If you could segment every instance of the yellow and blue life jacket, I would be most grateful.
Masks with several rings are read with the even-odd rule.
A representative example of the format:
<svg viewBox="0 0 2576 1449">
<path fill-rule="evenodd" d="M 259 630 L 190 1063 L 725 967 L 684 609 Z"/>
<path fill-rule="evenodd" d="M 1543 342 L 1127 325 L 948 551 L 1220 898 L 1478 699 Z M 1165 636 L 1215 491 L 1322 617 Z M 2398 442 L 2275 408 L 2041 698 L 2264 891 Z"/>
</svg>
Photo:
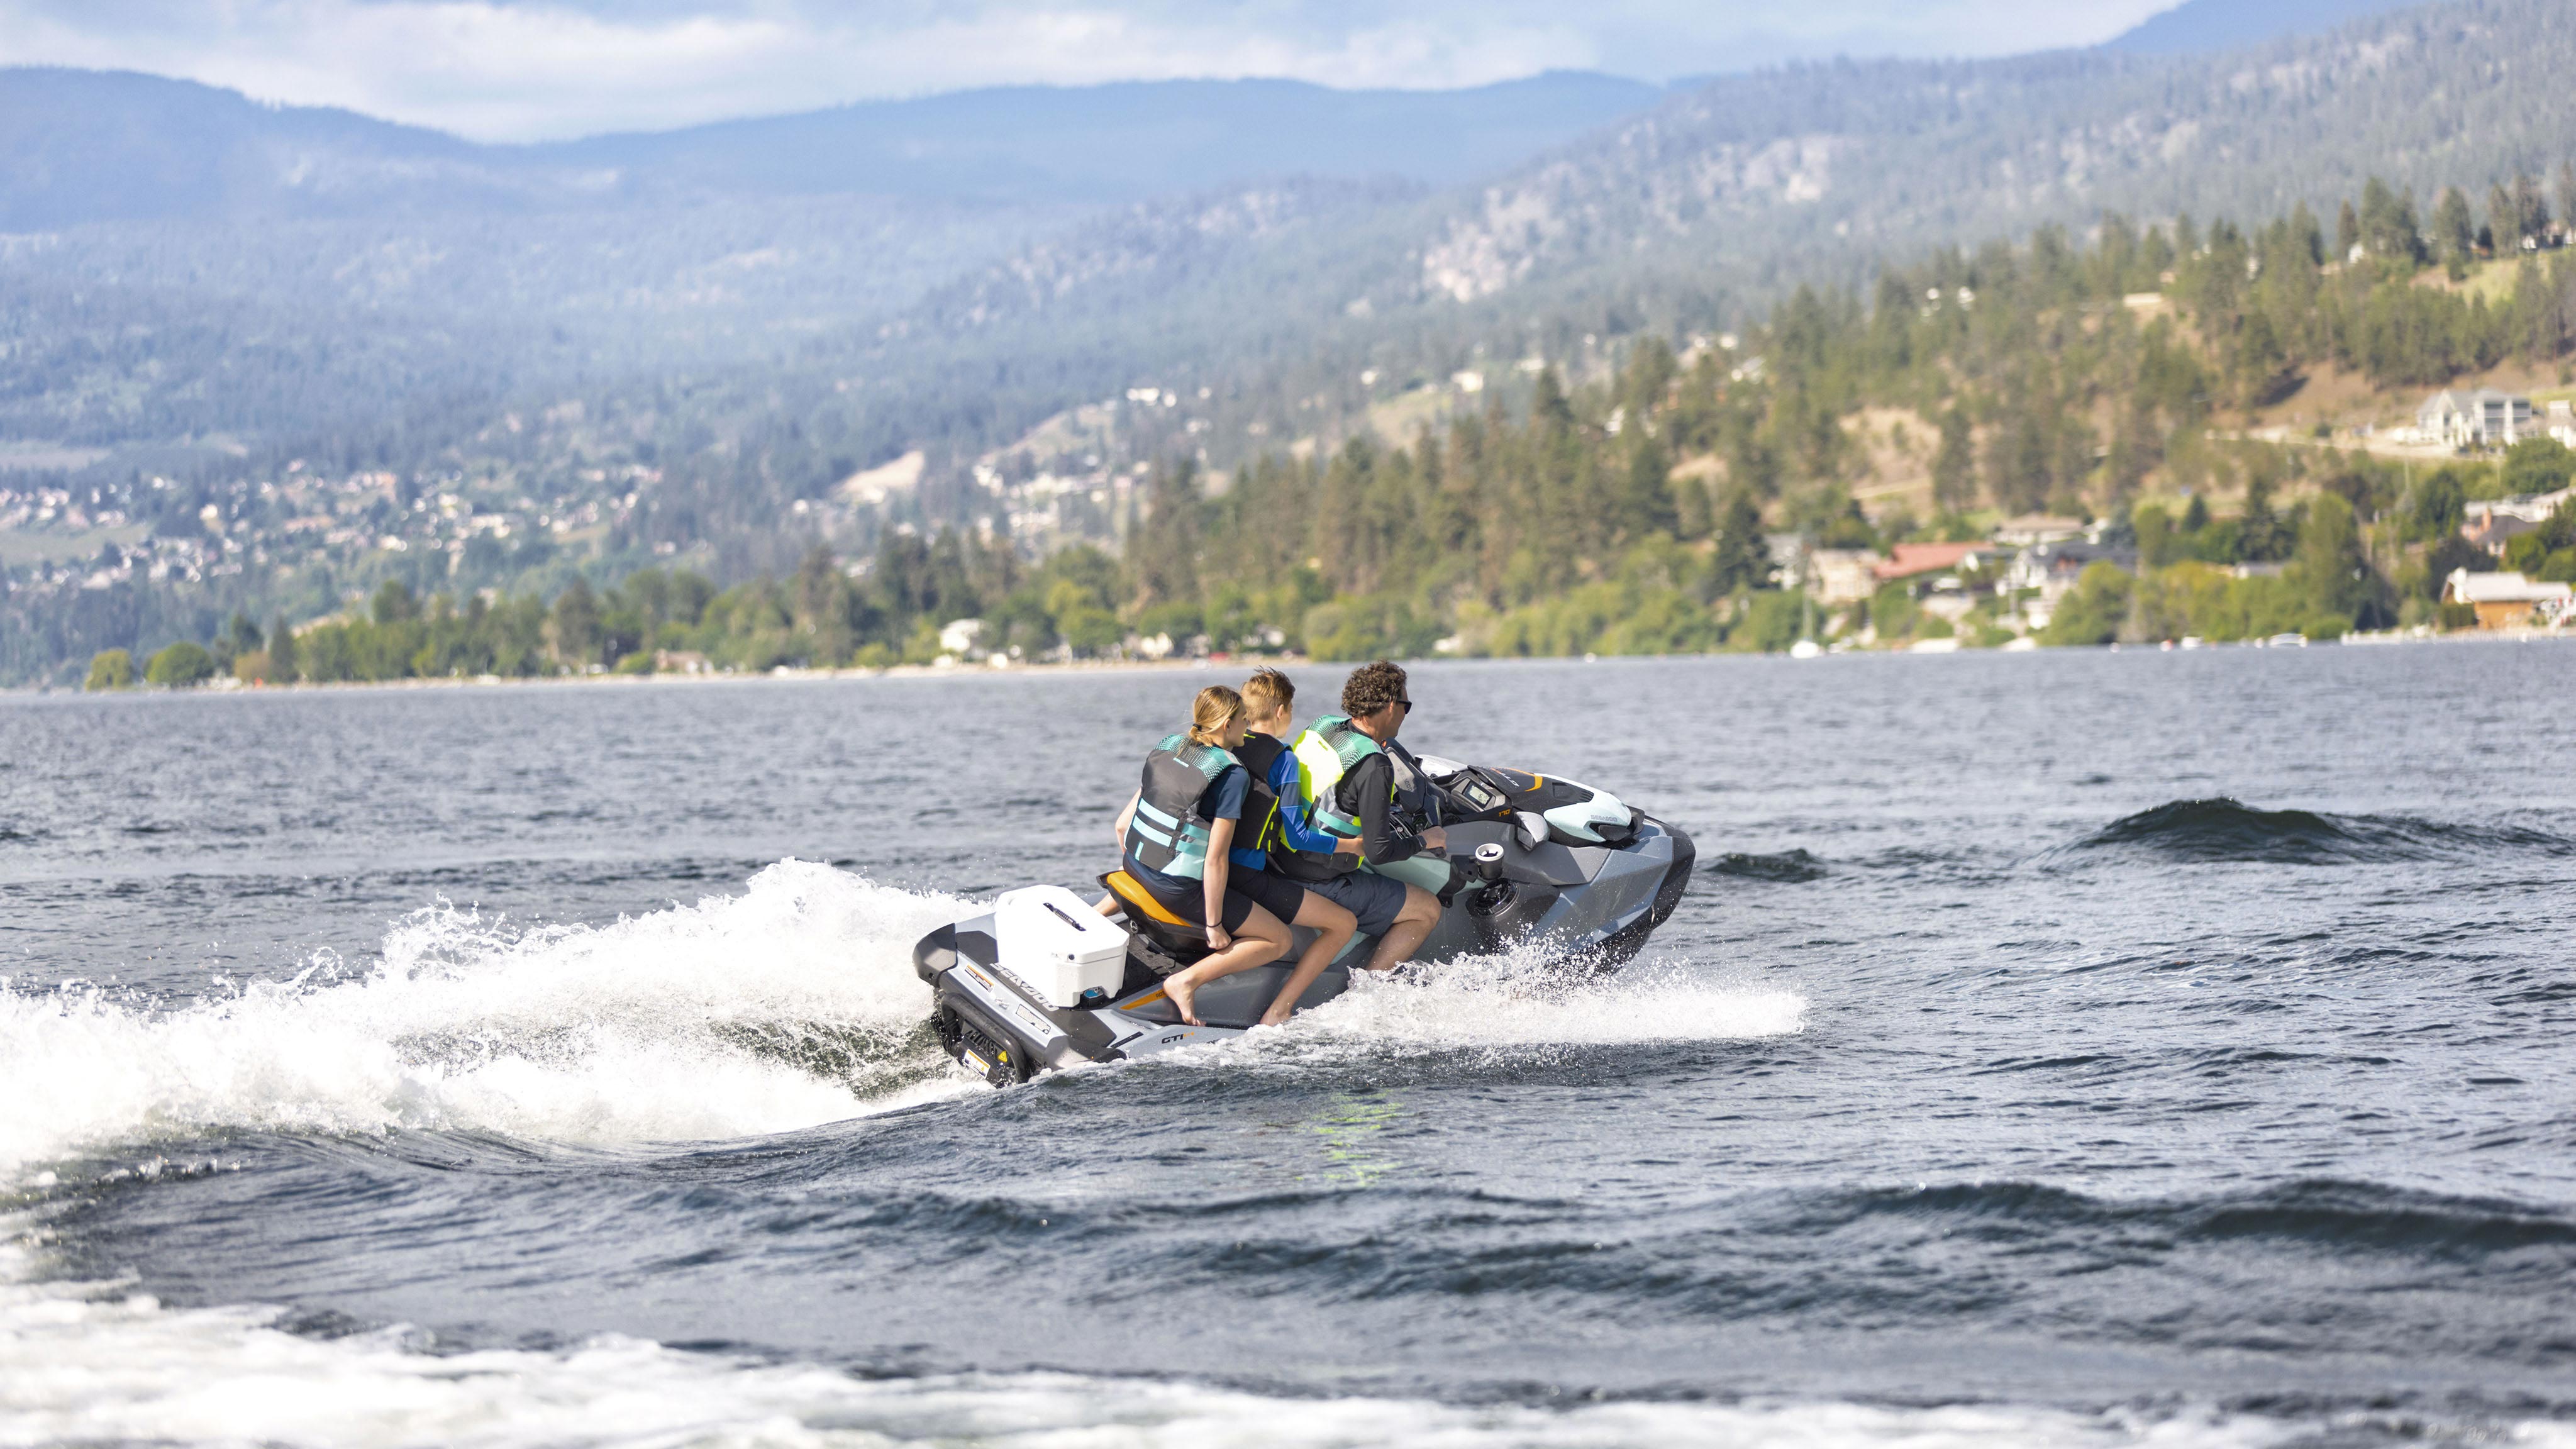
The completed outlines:
<svg viewBox="0 0 2576 1449">
<path fill-rule="evenodd" d="M 1316 829 L 1340 838 L 1357 838 L 1361 832 L 1359 810 L 1344 788 L 1351 772 L 1368 756 L 1382 752 L 1378 742 L 1356 728 L 1346 716 L 1329 714 L 1299 735 L 1291 747 L 1297 766 L 1296 785 L 1305 817 Z M 1270 854 L 1274 863 L 1290 866 L 1289 873 L 1309 879 L 1346 873 L 1359 867 L 1360 856 L 1300 849 Z"/>
</svg>

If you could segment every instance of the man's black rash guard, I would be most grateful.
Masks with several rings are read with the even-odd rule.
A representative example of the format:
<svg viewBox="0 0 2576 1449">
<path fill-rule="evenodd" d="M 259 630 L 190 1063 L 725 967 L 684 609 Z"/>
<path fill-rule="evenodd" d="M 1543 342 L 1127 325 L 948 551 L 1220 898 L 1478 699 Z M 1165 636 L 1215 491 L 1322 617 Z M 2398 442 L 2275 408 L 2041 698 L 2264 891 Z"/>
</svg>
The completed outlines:
<svg viewBox="0 0 2576 1449">
<path fill-rule="evenodd" d="M 1373 752 L 1350 769 L 1344 798 L 1357 800 L 1364 859 L 1373 866 L 1409 859 L 1421 852 L 1419 837 L 1394 832 L 1390 818 L 1393 766 L 1383 753 Z"/>
</svg>

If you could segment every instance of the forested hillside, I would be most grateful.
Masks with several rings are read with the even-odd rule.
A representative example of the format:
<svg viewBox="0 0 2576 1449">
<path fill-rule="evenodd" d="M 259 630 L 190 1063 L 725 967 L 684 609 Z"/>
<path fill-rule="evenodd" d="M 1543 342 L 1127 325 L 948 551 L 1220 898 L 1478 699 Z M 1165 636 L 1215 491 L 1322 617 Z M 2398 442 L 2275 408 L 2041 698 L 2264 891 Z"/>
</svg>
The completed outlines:
<svg viewBox="0 0 2576 1449">
<path fill-rule="evenodd" d="M 15 473 L 55 521 L 14 536 L 12 674 L 52 673 L 104 642 L 211 633 L 231 615 L 316 617 L 398 578 L 416 594 L 556 594 L 578 575 L 602 590 L 643 567 L 695 570 L 717 593 L 787 576 L 821 546 L 875 611 L 852 645 L 914 650 L 920 621 L 865 561 L 952 530 L 1032 555 L 1081 539 L 1132 557 L 1093 606 L 1114 617 L 1303 639 L 1557 648 L 1610 636 L 1541 617 L 1577 593 L 1590 617 L 1642 618 L 1625 600 L 1690 598 L 1678 638 L 1732 630 L 1740 566 L 1707 577 L 1643 548 L 1660 532 L 1694 558 L 1733 547 L 1721 521 L 1747 502 L 1774 529 L 1868 511 L 1879 540 L 1985 508 L 2050 505 L 2108 516 L 2139 490 L 2200 497 L 2322 465 L 2305 449 L 2257 466 L 2219 434 L 2301 411 L 2387 421 L 2411 406 L 2398 390 L 2559 356 L 2556 252 L 2527 284 L 2478 249 L 2500 184 L 2561 210 L 2562 137 L 2576 132 L 2576 39 L 2539 0 L 2455 0 L 2224 56 L 2053 55 L 1992 62 L 1835 64 L 1724 79 L 1480 186 L 1431 192 L 1406 182 L 1272 181 L 1073 216 L 914 211 L 869 234 L 833 199 L 715 205 L 627 233 L 551 212 L 504 228 L 486 251 L 374 239 L 358 222 L 273 227 L 299 259 L 170 230 L 9 242 L 0 416 L 39 466 Z M 1362 498 L 1361 515 L 1408 521 L 1382 546 L 1308 537 L 1309 574 L 1235 552 L 1243 508 L 1347 520 L 1325 497 Z M 1643 526 L 1628 502 L 1574 520 L 1568 498 L 1645 499 L 1656 459 L 1676 478 Z M 1146 568 L 1178 517 L 1212 556 Z M 1941 500 L 1896 486 L 1950 438 Z M 1635 368 L 1671 355 L 1678 389 L 1660 403 L 1635 391 Z M 1033 641 L 1071 638 L 1050 612 L 1015 606 Z M 1853 347 L 1905 332 L 1907 362 Z M 125 603 L 56 597 L 78 579 Z M 2427 276 L 2388 272 L 2421 248 Z M 1522 539 L 1531 510 L 1562 525 Z"/>
<path fill-rule="evenodd" d="M 2098 564 L 2043 632 L 2049 642 L 2341 631 L 2433 619 L 2442 574 L 2484 560 L 2456 532 L 2467 501 L 2565 486 L 2576 454 L 2541 438 L 2494 462 L 2399 464 L 2362 452 L 2324 399 L 2316 426 L 2256 439 L 2243 430 L 2316 392 L 2379 399 L 2497 365 L 2568 377 L 2576 346 L 2576 250 L 2561 245 L 2576 178 L 2568 171 L 2556 196 L 2531 176 L 2493 187 L 2482 208 L 2449 187 L 2425 219 L 2399 191 L 2375 181 L 2327 220 L 2303 207 L 2256 227 L 2102 218 L 2090 246 L 2050 227 L 2023 244 L 1944 250 L 1882 273 L 1869 295 L 1803 287 L 1755 329 L 1684 358 L 1649 338 L 1602 380 L 1572 387 L 1543 369 L 1525 413 L 1494 405 L 1396 447 L 1356 437 L 1324 459 L 1266 454 L 1216 492 L 1187 457 L 1159 467 L 1122 559 L 1080 547 L 1033 566 L 1003 539 L 889 534 L 859 570 L 818 544 L 791 573 L 723 590 L 694 572 L 650 569 L 604 591 L 578 578 L 555 597 L 457 598 L 387 582 L 356 621 L 297 632 L 240 618 L 216 636 L 255 677 L 330 679 L 669 666 L 677 653 L 723 668 L 923 662 L 947 650 L 940 627 L 960 617 L 984 621 L 972 647 L 1028 659 L 1167 649 L 1201 635 L 1213 649 L 1301 649 L 1318 657 L 1777 649 L 1798 637 L 1860 634 L 1885 644 L 1945 631 L 1992 644 L 2014 635 L 2021 599 L 1999 588 L 1957 622 L 1925 616 L 1908 585 L 1823 615 L 1779 567 L 1772 536 L 1846 550 L 1984 536 L 1998 516 L 2042 510 L 2100 520 L 2145 566 L 2135 575 Z M 2576 512 L 2516 541 L 2515 560 L 2543 577 L 2576 578 Z"/>
<path fill-rule="evenodd" d="M 221 442 L 311 449 L 324 439 L 412 459 L 460 434 L 425 419 L 469 406 L 488 417 L 535 393 L 627 383 L 654 392 L 715 369 L 759 392 L 781 373 L 830 384 L 817 342 L 839 357 L 912 304 L 924 307 L 896 336 L 952 331 L 951 299 L 983 265 L 1014 257 L 1068 279 L 1130 269 L 1141 245 L 1168 271 L 1195 267 L 1205 239 L 1157 225 L 1175 198 L 1219 187 L 1217 205 L 1290 191 L 1409 203 L 1426 183 L 1478 178 L 1655 100 L 1653 86 L 1572 72 L 1453 92 L 1339 91 L 1289 82 L 1190 82 L 976 92 L 542 146 L 491 146 L 330 109 L 268 106 L 203 85 L 130 74 L 11 68 L 0 76 L 0 438 L 106 448 Z M 951 431 L 913 401 L 951 384 L 929 361 L 907 374 L 888 434 Z"/>
</svg>

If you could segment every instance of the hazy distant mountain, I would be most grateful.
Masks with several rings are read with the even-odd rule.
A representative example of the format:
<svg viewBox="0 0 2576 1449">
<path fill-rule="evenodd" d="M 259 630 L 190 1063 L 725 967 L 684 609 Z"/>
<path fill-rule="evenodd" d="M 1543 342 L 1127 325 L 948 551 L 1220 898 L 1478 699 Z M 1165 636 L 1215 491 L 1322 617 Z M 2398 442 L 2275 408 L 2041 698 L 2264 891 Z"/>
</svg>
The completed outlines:
<svg viewBox="0 0 2576 1449">
<path fill-rule="evenodd" d="M 2182 212 L 2255 218 L 2357 195 L 2370 175 L 2422 189 L 2457 183 L 2482 196 L 2487 182 L 2520 170 L 2548 178 L 2576 152 L 2576 35 L 2559 0 L 2442 0 L 2309 38 L 2199 56 L 2072 52 L 1972 62 L 1839 62 L 1720 80 L 1458 196 L 1455 208 L 1416 248 L 1422 294 L 1471 302 L 1552 277 L 1591 272 L 1596 292 L 1617 276 L 1659 272 L 1749 288 L 1794 277 L 1859 279 L 1876 256 L 2022 233 L 2041 223 L 2088 225 L 2109 209 L 2149 218 Z"/>
<path fill-rule="evenodd" d="M 27 232 L 94 222 L 281 212 L 327 214 L 491 202 L 520 185 L 484 160 L 483 149 L 438 132 L 391 124 L 340 110 L 264 106 L 231 91 L 146 75 L 43 68 L 0 69 L 0 230 Z"/>
<path fill-rule="evenodd" d="M 1641 88 L 1574 75 L 1429 98 L 1215 83 L 992 92 L 544 147 L 485 148 L 340 114 L 271 110 L 201 86 L 54 72 L 0 74 L 0 231 L 32 231 L 65 216 L 214 207 L 231 222 L 136 224 L 1 250 L 0 435 L 105 442 L 189 432 L 366 429 L 369 399 L 533 387 L 572 377 L 657 398 L 669 377 L 721 366 L 745 416 L 793 386 L 815 400 L 812 425 L 871 458 L 918 444 L 952 459 L 995 444 L 1058 409 L 1145 382 L 1234 387 L 1244 437 L 1296 436 L 1327 426 L 1368 367 L 1382 389 L 1496 356 L 1561 355 L 1583 337 L 1720 328 L 1808 280 L 1865 286 L 1877 259 L 2097 221 L 2102 211 L 2251 219 L 2356 194 L 2372 174 L 2417 190 L 2555 170 L 2576 154 L 2576 39 L 2559 0 L 2449 0 L 2321 35 L 2196 56 L 2089 50 L 1983 61 L 1835 62 L 1729 77 L 1587 131 L 1576 123 Z M 1538 154 L 1454 185 L 1352 178 L 1474 166 L 1547 130 L 1561 127 Z M 1285 167 L 1298 157 L 1306 179 L 1204 178 L 1228 166 Z M 349 357 L 380 352 L 385 381 L 338 387 Z"/>
<path fill-rule="evenodd" d="M 1349 218 L 1463 178 L 1493 173 L 1661 97 L 1656 87 L 1570 72 L 1458 92 L 1341 91 L 1288 82 L 1195 82 L 987 91 L 538 147 L 486 146 L 336 110 L 269 106 L 208 86 L 127 73 L 0 68 L 0 435 L 112 443 L 217 432 L 253 438 L 366 424 L 363 414 L 581 377 L 659 376 L 709 366 L 768 364 L 936 294 L 934 317 L 979 315 L 980 269 L 1024 248 L 1045 288 L 1152 271 L 1185 254 L 1199 276 L 1258 242 L 1259 232 L 1176 233 L 1161 220 L 1243 214 Z"/>
<path fill-rule="evenodd" d="M 2401 9 L 2415 0 L 2186 0 L 2105 43 L 2104 49 L 2139 55 L 2177 55 L 2219 51 L 2294 36 L 2319 34 L 2349 21 Z"/>
<path fill-rule="evenodd" d="M 1552 72 L 1527 79 L 1450 91 L 1338 90 L 1287 80 L 1189 81 L 989 89 L 694 127 L 676 132 L 612 136 L 532 149 L 539 161 L 584 170 L 611 168 L 638 183 L 784 192 L 842 191 L 962 199 L 1117 201 L 1199 190 L 1241 180 L 1302 175 L 1344 179 L 1396 178 L 1444 186 L 1496 172 L 1600 125 L 1647 108 L 1664 94 L 1646 83 L 1591 73 Z"/>
<path fill-rule="evenodd" d="M 2424 209 L 2442 184 L 2483 196 L 2488 182 L 2520 171 L 2551 179 L 2576 153 L 2576 37 L 2558 0 L 2447 0 L 2315 37 L 2202 56 L 2146 56 L 2096 50 L 1968 62 L 1834 62 L 1722 79 L 1479 184 L 1337 212 L 1331 223 L 1233 236 L 1217 249 L 1173 213 L 1066 233 L 985 269 L 966 297 L 943 288 L 874 346 L 829 354 L 834 368 L 871 377 L 864 433 L 882 440 L 909 408 L 919 442 L 990 445 L 1058 388 L 1056 407 L 1138 383 L 1206 385 L 1269 409 L 1249 438 L 1329 431 L 1334 416 L 1371 400 L 1356 380 L 1366 368 L 1382 391 L 1496 358 L 1572 355 L 1587 337 L 1723 328 L 1808 281 L 1866 287 L 1878 259 L 2028 235 L 2043 224 L 2088 229 L 2108 210 L 2148 222 L 2181 214 L 2255 222 L 2308 202 L 2326 220 L 2373 175 L 2413 190 Z M 975 414 L 973 438 L 953 431 L 962 414 L 936 398 L 1000 376 L 1013 379 L 1012 405 Z M 1140 239 L 1169 236 L 1162 254 Z"/>
<path fill-rule="evenodd" d="M 1099 205 L 1291 175 L 1451 184 L 1498 170 L 1660 99 L 1657 87 L 1607 76 L 1563 72 L 1462 91 L 1343 91 L 1289 81 L 1186 82 L 979 91 L 535 147 L 487 146 L 333 109 L 267 106 L 230 91 L 138 74 L 23 68 L 0 70 L 0 231 L 40 231 L 94 222 L 177 218 L 418 216 L 669 205 L 696 197 L 857 195 L 995 204 Z"/>
</svg>

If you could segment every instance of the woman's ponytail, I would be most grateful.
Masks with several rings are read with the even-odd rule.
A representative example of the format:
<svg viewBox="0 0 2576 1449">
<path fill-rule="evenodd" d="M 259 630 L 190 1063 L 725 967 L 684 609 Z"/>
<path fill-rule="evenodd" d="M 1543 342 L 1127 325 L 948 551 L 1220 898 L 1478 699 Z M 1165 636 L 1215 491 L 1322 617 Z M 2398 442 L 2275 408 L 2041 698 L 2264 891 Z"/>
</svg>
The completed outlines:
<svg viewBox="0 0 2576 1449">
<path fill-rule="evenodd" d="M 1204 746 L 1223 747 L 1227 726 L 1244 711 L 1244 702 L 1237 690 L 1221 685 L 1211 685 L 1198 692 L 1193 704 L 1193 721 L 1187 733 L 1191 741 Z"/>
</svg>

